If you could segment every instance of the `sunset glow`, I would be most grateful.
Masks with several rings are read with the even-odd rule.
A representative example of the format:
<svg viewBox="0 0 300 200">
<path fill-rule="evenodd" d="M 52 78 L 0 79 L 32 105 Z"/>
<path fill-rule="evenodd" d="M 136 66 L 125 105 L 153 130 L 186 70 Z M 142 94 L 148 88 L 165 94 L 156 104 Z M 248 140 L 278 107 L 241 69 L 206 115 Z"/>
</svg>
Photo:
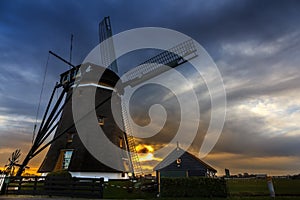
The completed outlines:
<svg viewBox="0 0 300 200">
<path fill-rule="evenodd" d="M 149 145 L 140 144 L 136 146 L 136 149 L 139 156 L 139 161 L 143 162 L 144 161 L 149 161 L 154 159 L 154 154 L 153 156 L 154 149 L 153 147 Z"/>
<path fill-rule="evenodd" d="M 271 1 L 251 0 L 221 1 L 217 0 L 207 1 L 192 0 L 188 1 L 145 1 L 133 0 L 129 3 L 125 1 L 89 1 L 89 3 L 75 3 L 71 0 L 59 1 L 17 1 L 1 0 L 0 7 L 1 18 L 0 25 L 0 169 L 4 169 L 12 153 L 17 149 L 21 149 L 20 165 L 33 145 L 34 127 L 38 130 L 55 84 L 60 81 L 60 75 L 71 67 L 47 52 L 51 50 L 67 60 L 71 59 L 72 66 L 80 66 L 89 52 L 99 44 L 99 22 L 106 16 L 110 16 L 114 36 L 136 28 L 147 27 L 160 27 L 182 33 L 192 38 L 199 43 L 217 67 L 226 93 L 226 117 L 220 136 L 210 152 L 202 159 L 218 170 L 217 175 L 223 175 L 226 167 L 232 174 L 241 173 L 264 173 L 270 175 L 300 174 L 300 38 L 300 1 Z M 209 91 L 209 84 L 215 86 L 217 76 L 208 76 L 212 67 L 206 63 L 202 64 L 199 74 L 190 62 L 182 62 L 173 70 L 186 79 L 186 84 L 181 83 L 168 71 L 169 78 L 159 75 L 155 79 L 160 77 L 178 90 L 178 94 L 184 101 L 180 102 L 173 92 L 166 89 L 159 92 L 156 88 L 141 89 L 130 103 L 129 112 L 140 127 L 145 128 L 152 124 L 148 131 L 132 131 L 140 163 L 145 170 L 151 172 L 155 166 L 167 156 L 159 151 L 165 147 L 176 147 L 175 137 L 180 127 L 184 127 L 184 139 L 188 140 L 190 154 L 199 157 L 201 148 L 209 129 L 212 134 L 217 126 L 210 125 L 214 115 L 213 110 L 224 110 L 221 105 L 220 90 L 215 87 Z M 124 78 L 124 74 L 163 50 L 147 47 L 143 53 L 141 49 L 124 54 L 118 58 L 118 77 Z M 49 146 L 29 162 L 27 172 L 34 174 L 45 158 Z M 119 118 L 121 136 L 111 140 L 117 143 L 116 147 L 127 148 L 123 128 L 121 111 Z M 199 106 L 199 118 L 185 117 L 195 111 L 190 102 Z M 49 115 L 63 88 L 54 93 Z M 148 37 L 135 37 L 136 41 L 129 41 L 131 45 L 144 42 Z M 70 33 L 74 36 L 72 57 L 70 55 Z M 192 89 L 197 100 L 189 100 L 187 93 Z M 101 126 L 112 127 L 106 118 Z M 51 140 L 55 131 L 44 141 L 44 144 Z M 204 54 L 200 54 L 192 58 L 203 58 Z M 138 132 L 145 133 L 144 137 L 138 137 Z M 214 102 L 210 100 L 214 94 L 216 98 Z M 186 107 L 185 113 L 178 108 Z M 179 141 L 179 146 L 183 147 L 184 142 Z M 116 133 L 115 129 L 106 134 Z M 187 137 L 193 135 L 193 140 Z M 116 92 L 118 97 L 123 95 Z M 116 53 L 123 51 L 116 49 Z M 196 124 L 195 128 L 190 124 Z"/>
</svg>

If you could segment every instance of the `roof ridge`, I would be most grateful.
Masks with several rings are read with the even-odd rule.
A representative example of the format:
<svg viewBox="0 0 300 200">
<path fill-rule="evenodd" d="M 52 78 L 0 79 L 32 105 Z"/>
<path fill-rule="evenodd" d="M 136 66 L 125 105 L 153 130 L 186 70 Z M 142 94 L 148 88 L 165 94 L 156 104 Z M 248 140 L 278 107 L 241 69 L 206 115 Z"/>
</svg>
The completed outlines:
<svg viewBox="0 0 300 200">
<path fill-rule="evenodd" d="M 186 151 L 178 146 L 174 149 L 174 150 L 167 155 L 163 160 L 154 167 L 154 170 L 162 169 L 162 168 L 166 167 L 172 163 L 172 162 L 168 164 L 165 165 L 166 162 L 168 162 L 168 159 L 173 158 L 171 157 L 177 157 L 176 153 L 179 151 L 183 151 L 183 152 L 178 158 L 182 157 L 185 153 L 192 157 L 194 159 L 199 162 L 207 168 L 213 171 L 217 172 L 217 170 L 213 168 L 213 167 L 206 163 L 196 156 L 188 151 Z M 175 153 L 175 156 L 174 155 Z"/>
</svg>

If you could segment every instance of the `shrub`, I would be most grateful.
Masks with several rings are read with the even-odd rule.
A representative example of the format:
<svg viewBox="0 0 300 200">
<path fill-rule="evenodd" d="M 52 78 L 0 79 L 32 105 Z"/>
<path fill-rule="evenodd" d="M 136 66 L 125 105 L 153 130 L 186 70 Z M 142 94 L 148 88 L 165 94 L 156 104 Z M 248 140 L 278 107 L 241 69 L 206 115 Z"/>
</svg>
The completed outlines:
<svg viewBox="0 0 300 200">
<path fill-rule="evenodd" d="M 192 177 L 188 178 L 161 178 L 161 196 L 164 197 L 227 197 L 227 192 L 226 181 L 222 179 L 216 179 L 200 177 Z"/>
<path fill-rule="evenodd" d="M 64 170 L 60 170 L 60 171 L 51 172 L 47 174 L 47 177 L 60 177 L 68 179 L 71 179 L 72 177 L 72 176 L 68 171 Z"/>
<path fill-rule="evenodd" d="M 61 183 L 64 183 L 66 185 L 70 185 L 72 181 L 72 177 L 70 173 L 68 171 L 64 170 L 60 171 L 57 171 L 48 173 L 46 177 L 45 182 L 44 184 L 46 188 L 50 188 L 55 185 L 61 185 Z"/>
</svg>

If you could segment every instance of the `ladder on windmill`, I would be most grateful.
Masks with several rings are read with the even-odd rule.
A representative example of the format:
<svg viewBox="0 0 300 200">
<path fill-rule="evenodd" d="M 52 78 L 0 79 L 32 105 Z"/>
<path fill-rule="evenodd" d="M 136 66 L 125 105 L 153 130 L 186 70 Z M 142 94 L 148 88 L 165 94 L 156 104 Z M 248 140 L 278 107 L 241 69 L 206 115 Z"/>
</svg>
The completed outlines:
<svg viewBox="0 0 300 200">
<path fill-rule="evenodd" d="M 129 153 L 129 156 L 131 160 L 131 169 L 135 176 L 143 175 L 143 173 L 141 165 L 139 160 L 138 153 L 136 150 L 136 143 L 134 137 L 132 133 L 133 133 L 129 119 L 127 108 L 125 101 L 122 100 L 121 102 L 122 107 L 122 111 L 123 121 L 125 132 L 126 134 Z"/>
</svg>

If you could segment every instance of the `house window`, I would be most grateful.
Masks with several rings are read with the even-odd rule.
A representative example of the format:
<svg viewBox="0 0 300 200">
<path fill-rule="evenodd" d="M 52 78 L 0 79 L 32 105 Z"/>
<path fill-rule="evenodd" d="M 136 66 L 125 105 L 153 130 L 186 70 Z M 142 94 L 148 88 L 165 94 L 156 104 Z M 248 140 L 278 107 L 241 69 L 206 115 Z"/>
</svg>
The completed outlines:
<svg viewBox="0 0 300 200">
<path fill-rule="evenodd" d="M 104 124 L 104 118 L 105 117 L 102 116 L 98 117 L 98 124 L 101 126 L 105 125 Z"/>
<path fill-rule="evenodd" d="M 68 133 L 67 136 L 67 141 L 68 143 L 72 143 L 73 141 L 74 133 Z"/>
<path fill-rule="evenodd" d="M 63 153 L 63 159 L 62 168 L 64 169 L 68 169 L 68 168 L 70 164 L 71 159 L 73 152 L 73 150 L 64 150 Z"/>
<path fill-rule="evenodd" d="M 177 165 L 177 167 L 180 167 L 181 166 L 181 162 L 182 162 L 180 158 L 179 157 L 176 161 Z"/>
</svg>

